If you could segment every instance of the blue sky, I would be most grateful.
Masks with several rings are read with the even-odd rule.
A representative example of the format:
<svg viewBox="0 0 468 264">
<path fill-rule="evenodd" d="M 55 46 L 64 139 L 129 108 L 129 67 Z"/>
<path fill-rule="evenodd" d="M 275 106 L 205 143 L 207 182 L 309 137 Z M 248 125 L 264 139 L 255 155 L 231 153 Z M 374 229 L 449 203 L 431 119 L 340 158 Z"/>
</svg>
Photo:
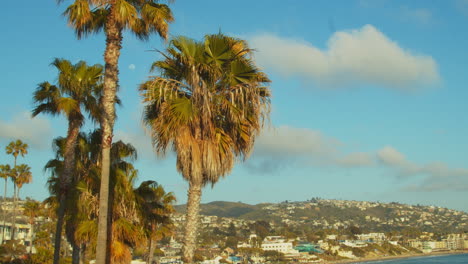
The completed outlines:
<svg viewBox="0 0 468 264">
<path fill-rule="evenodd" d="M 187 35 L 194 38 L 219 31 L 246 39 L 255 50 L 257 63 L 273 80 L 271 87 L 273 92 L 271 124 L 258 139 L 253 155 L 245 164 L 238 163 L 232 173 L 213 188 L 205 188 L 202 201 L 226 200 L 250 203 L 304 200 L 315 197 L 436 205 L 468 211 L 468 121 L 467 114 L 468 52 L 468 1 L 387 1 L 383 0 L 339 1 L 247 1 L 178 1 L 171 4 L 176 20 L 170 29 L 171 35 Z M 30 153 L 19 161 L 31 164 L 34 182 L 22 188 L 21 197 L 29 196 L 41 200 L 48 196 L 45 186 L 47 176 L 42 169 L 47 160 L 53 157 L 50 145 L 53 137 L 66 135 L 66 123 L 64 118 L 43 116 L 31 120 L 29 113 L 32 108 L 31 94 L 41 81 L 54 81 L 57 73 L 48 65 L 55 57 L 101 64 L 105 41 L 102 35 L 94 35 L 78 41 L 62 15 L 67 3 L 58 6 L 54 1 L 38 1 L 28 0 L 19 5 L 11 1 L 3 4 L 4 13 L 0 18 L 0 67 L 3 94 L 0 106 L 0 147 L 4 148 L 10 140 L 20 138 L 31 145 Z M 119 109 L 115 132 L 117 138 L 133 143 L 139 150 L 140 158 L 137 164 L 141 180 L 153 179 L 164 185 L 166 189 L 175 192 L 180 204 L 186 201 L 187 184 L 176 171 L 174 154 L 158 160 L 152 152 L 150 140 L 141 125 L 141 102 L 136 87 L 148 77 L 149 65 L 160 57 L 151 50 L 164 48 L 164 42 L 156 37 L 147 42 L 141 42 L 126 33 L 120 63 L 120 94 L 124 106 Z M 1 152 L 0 163 L 12 163 L 12 158 Z"/>
</svg>

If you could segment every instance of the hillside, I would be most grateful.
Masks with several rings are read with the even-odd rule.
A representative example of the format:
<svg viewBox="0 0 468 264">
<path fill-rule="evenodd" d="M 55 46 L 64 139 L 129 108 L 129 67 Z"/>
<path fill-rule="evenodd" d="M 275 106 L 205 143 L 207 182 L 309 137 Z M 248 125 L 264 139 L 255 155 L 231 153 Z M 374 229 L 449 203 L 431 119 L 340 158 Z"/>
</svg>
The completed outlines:
<svg viewBox="0 0 468 264">
<path fill-rule="evenodd" d="M 243 203 L 219 201 L 201 204 L 201 215 L 233 218 L 252 221 L 263 220 L 276 223 L 284 223 L 294 226 L 311 226 L 319 228 L 336 228 L 356 225 L 370 230 L 381 231 L 398 230 L 415 227 L 425 231 L 453 231 L 468 230 L 468 213 L 440 207 L 402 204 L 398 203 L 388 203 L 318 199 L 300 202 L 285 202 L 274 204 L 263 204 L 251 205 Z M 176 206 L 177 211 L 182 214 L 185 210 L 185 205 Z"/>
</svg>

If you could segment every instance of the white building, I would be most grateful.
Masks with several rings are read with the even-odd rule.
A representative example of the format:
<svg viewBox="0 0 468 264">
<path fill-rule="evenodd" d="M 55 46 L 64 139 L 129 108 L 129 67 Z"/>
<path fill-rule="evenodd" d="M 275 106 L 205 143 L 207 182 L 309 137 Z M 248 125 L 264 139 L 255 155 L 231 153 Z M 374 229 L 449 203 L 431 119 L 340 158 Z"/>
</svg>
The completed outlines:
<svg viewBox="0 0 468 264">
<path fill-rule="evenodd" d="M 267 251 L 277 251 L 282 253 L 291 255 L 292 254 L 298 254 L 299 252 L 300 251 L 294 249 L 293 246 L 292 242 L 288 241 L 283 237 L 279 236 L 267 236 L 263 241 L 261 246 L 262 250 Z"/>
</svg>

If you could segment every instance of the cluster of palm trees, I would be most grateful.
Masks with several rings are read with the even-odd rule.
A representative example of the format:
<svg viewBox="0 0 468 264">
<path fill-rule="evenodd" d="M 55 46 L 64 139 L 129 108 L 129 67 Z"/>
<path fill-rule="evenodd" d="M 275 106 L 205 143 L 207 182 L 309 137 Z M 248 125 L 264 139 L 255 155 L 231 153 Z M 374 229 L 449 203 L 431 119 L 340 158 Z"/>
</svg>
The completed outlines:
<svg viewBox="0 0 468 264">
<path fill-rule="evenodd" d="M 24 164 L 17 164 L 17 160 L 18 156 L 24 157 L 28 152 L 28 145 L 20 140 L 19 139 L 9 143 L 5 148 L 6 154 L 12 155 L 14 158 L 13 166 L 6 164 L 0 165 L 0 177 L 4 179 L 4 193 L 3 202 L 6 202 L 7 189 L 8 179 L 11 179 L 14 187 L 13 197 L 13 210 L 12 223 L 10 235 L 12 242 L 16 237 L 16 213 L 17 201 L 19 197 L 19 193 L 24 184 L 30 183 L 32 180 L 32 176 L 31 169 L 28 165 Z M 2 243 L 5 243 L 6 219 L 6 209 L 3 209 L 3 218 Z"/>
<path fill-rule="evenodd" d="M 118 64 L 124 31 L 128 30 L 144 41 L 154 32 L 164 39 L 168 38 L 168 26 L 174 19 L 169 7 L 154 0 L 73 0 L 67 7 L 64 13 L 78 38 L 103 31 L 106 39 L 104 57 L 105 66 L 94 65 L 90 66 L 83 62 L 73 64 L 63 59 L 56 59 L 52 64 L 59 72 L 56 84 L 41 83 L 34 94 L 35 105 L 33 116 L 43 113 L 55 115 L 64 114 L 68 121 L 67 137 L 55 140 L 57 157 L 45 167 L 52 172 L 51 190 L 57 205 L 57 222 L 55 238 L 54 264 L 59 264 L 62 228 L 65 224 L 68 241 L 80 251 L 82 247 L 95 247 L 96 264 L 115 263 L 128 257 L 129 249 L 139 244 L 142 237 L 151 238 L 149 244 L 154 246 L 154 240 L 161 236 L 169 218 L 163 214 L 166 210 L 155 210 L 161 203 L 148 189 L 155 191 L 158 187 L 151 182 L 147 182 L 136 189 L 132 187 L 136 171 L 128 160 L 133 154 L 132 147 L 122 142 L 113 142 L 113 129 L 116 115 L 115 104 L 121 103 L 117 96 L 119 75 Z M 145 124 L 150 128 L 154 146 L 159 154 L 164 154 L 169 147 L 177 153 L 177 169 L 189 183 L 186 232 L 183 253 L 185 261 L 191 263 L 196 245 L 197 224 L 202 188 L 208 184 L 214 185 L 220 178 L 230 173 L 236 160 L 245 160 L 252 151 L 255 139 L 269 115 L 270 93 L 267 85 L 271 80 L 253 63 L 252 52 L 245 41 L 221 34 L 215 34 L 198 41 L 185 37 L 175 37 L 169 41 L 167 49 L 161 53 L 163 59 L 154 63 L 151 69 L 159 75 L 150 78 L 141 85 L 140 91 L 145 109 L 143 116 Z M 79 133 L 86 118 L 101 125 L 99 131 L 86 136 Z M 142 234 L 136 227 L 147 227 Z M 84 144 L 90 149 L 83 152 Z M 145 219 L 155 219 L 148 223 Z"/>
<path fill-rule="evenodd" d="M 164 189 L 154 181 L 144 181 L 136 188 L 135 183 L 138 173 L 131 162 L 136 159 L 137 153 L 134 147 L 121 141 L 112 143 L 111 150 L 112 165 L 111 163 L 110 181 L 112 202 L 109 208 L 112 221 L 110 252 L 110 263 L 129 263 L 132 257 L 131 252 L 137 248 L 148 246 L 147 252 L 154 250 L 155 241 L 172 234 L 173 226 L 169 216 L 174 212 L 172 205 L 175 201 L 173 193 L 166 193 Z M 72 247 L 72 263 L 85 263 L 88 253 L 93 256 L 97 241 L 97 218 L 99 213 L 100 162 L 101 148 L 100 144 L 101 130 L 96 130 L 86 134 L 80 131 L 75 148 L 75 166 L 65 200 L 65 236 Z M 67 138 L 60 137 L 55 139 L 53 143 L 56 157 L 48 162 L 45 167 L 51 176 L 48 182 L 49 190 L 52 196 L 47 199 L 47 203 L 53 207 L 59 207 L 61 193 L 60 178 L 65 167 L 65 153 Z M 161 233 L 162 237 L 153 237 L 156 233 Z M 147 253 L 147 259 L 151 261 L 152 255 Z"/>
</svg>

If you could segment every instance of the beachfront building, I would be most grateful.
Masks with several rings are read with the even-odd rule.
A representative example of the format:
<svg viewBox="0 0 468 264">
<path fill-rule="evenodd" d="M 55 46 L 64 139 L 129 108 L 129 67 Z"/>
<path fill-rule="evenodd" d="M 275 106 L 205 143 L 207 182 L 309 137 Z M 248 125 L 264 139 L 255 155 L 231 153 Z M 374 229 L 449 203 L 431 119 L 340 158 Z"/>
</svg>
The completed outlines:
<svg viewBox="0 0 468 264">
<path fill-rule="evenodd" d="M 356 235 L 358 239 L 364 241 L 377 242 L 381 242 L 387 240 L 386 235 L 383 233 L 369 233 L 365 234 L 360 234 Z"/>
<path fill-rule="evenodd" d="M 455 250 L 464 249 L 465 247 L 465 234 L 451 234 L 443 241 L 446 241 L 447 245 L 447 248 L 450 250 Z"/>
<path fill-rule="evenodd" d="M 300 252 L 299 251 L 293 248 L 293 243 L 290 241 L 281 236 L 266 236 L 261 245 L 261 249 L 265 251 L 277 251 L 282 253 L 286 255 L 292 255 L 297 254 Z"/>
</svg>

